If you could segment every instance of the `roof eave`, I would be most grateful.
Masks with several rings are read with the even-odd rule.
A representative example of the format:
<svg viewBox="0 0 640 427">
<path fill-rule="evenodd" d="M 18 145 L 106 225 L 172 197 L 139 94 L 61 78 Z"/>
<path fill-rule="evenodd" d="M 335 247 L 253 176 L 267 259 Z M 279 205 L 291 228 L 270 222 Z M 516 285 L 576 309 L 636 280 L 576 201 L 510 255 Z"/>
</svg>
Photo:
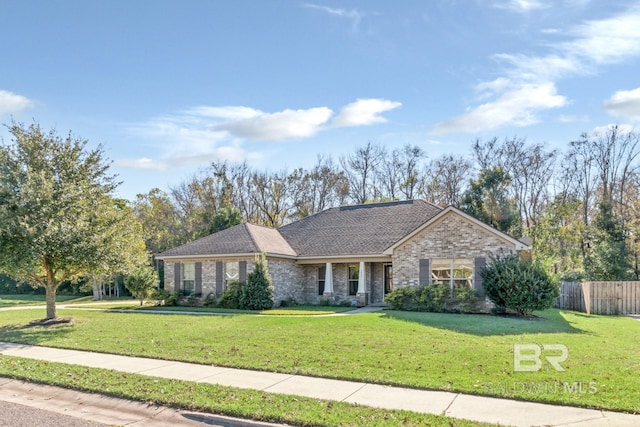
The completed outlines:
<svg viewBox="0 0 640 427">
<path fill-rule="evenodd" d="M 180 255 L 158 256 L 155 259 L 166 260 L 191 259 L 203 259 L 226 258 L 238 258 L 255 257 L 263 252 L 246 252 L 244 253 L 235 253 L 213 254 L 198 254 L 190 255 L 186 254 Z M 281 254 L 277 253 L 265 252 L 266 256 L 269 257 L 290 259 L 294 260 L 298 258 L 295 255 L 287 254 Z"/>
</svg>

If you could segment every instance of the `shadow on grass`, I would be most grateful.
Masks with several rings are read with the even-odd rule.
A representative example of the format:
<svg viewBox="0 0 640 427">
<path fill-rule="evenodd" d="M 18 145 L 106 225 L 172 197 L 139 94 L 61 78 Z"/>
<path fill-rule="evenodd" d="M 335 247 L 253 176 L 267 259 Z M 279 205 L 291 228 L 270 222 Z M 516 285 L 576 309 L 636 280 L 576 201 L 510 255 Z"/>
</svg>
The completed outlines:
<svg viewBox="0 0 640 427">
<path fill-rule="evenodd" d="M 37 345 L 62 336 L 67 334 L 73 330 L 73 326 L 72 323 L 65 323 L 63 324 L 59 324 L 44 326 L 33 326 L 28 324 L 20 325 L 8 325 L 0 327 L 0 341 Z"/>
<path fill-rule="evenodd" d="M 586 333 L 574 327 L 560 314 L 559 310 L 552 309 L 536 313 L 538 317 L 532 318 L 509 317 L 486 314 L 461 314 L 391 311 L 386 311 L 383 318 L 413 322 L 426 326 L 479 336 L 514 335 L 544 333 Z"/>
</svg>

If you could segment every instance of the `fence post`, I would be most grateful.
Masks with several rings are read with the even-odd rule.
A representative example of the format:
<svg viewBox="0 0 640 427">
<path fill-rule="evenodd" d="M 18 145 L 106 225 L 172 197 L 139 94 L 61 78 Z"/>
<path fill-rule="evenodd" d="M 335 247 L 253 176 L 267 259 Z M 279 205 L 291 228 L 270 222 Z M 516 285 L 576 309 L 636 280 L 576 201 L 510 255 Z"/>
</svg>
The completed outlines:
<svg viewBox="0 0 640 427">
<path fill-rule="evenodd" d="M 582 288 L 583 297 L 585 309 L 584 311 L 588 314 L 591 314 L 591 282 L 583 282 L 581 286 Z"/>
</svg>

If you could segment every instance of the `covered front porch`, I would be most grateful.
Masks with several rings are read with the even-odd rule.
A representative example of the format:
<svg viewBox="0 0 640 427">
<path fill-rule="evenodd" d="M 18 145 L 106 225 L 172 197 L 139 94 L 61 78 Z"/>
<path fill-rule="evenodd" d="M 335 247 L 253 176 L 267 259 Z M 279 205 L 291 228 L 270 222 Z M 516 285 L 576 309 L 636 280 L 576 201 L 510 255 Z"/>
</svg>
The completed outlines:
<svg viewBox="0 0 640 427">
<path fill-rule="evenodd" d="M 385 295 L 393 289 L 393 269 L 391 260 L 381 259 L 383 260 L 350 260 L 328 261 L 323 263 L 304 266 L 307 285 L 305 291 L 308 302 L 320 304 L 327 301 L 333 304 L 338 303 L 350 303 L 360 307 L 375 304 L 383 304 L 385 300 Z"/>
</svg>

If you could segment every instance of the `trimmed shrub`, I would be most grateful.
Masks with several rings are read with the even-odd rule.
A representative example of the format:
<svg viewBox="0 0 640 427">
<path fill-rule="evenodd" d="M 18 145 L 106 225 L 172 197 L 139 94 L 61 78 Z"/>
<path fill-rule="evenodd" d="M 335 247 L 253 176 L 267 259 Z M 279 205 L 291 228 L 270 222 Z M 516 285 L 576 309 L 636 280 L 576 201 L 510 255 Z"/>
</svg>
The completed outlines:
<svg viewBox="0 0 640 427">
<path fill-rule="evenodd" d="M 274 304 L 273 293 L 273 287 L 271 283 L 271 278 L 267 266 L 267 261 L 264 253 L 256 257 L 254 270 L 247 275 L 247 283 L 244 287 L 241 298 L 241 308 L 252 310 L 262 310 L 272 308 Z"/>
<path fill-rule="evenodd" d="M 212 292 L 208 294 L 207 295 L 202 302 L 202 305 L 205 307 L 212 307 L 216 306 L 216 298 L 215 293 Z"/>
<path fill-rule="evenodd" d="M 555 298 L 559 295 L 559 286 L 540 264 L 521 259 L 516 253 L 503 256 L 491 258 L 491 263 L 480 272 L 487 297 L 495 304 L 497 311 L 514 310 L 518 315 L 526 316 L 535 310 L 543 310 L 551 307 Z"/>
<path fill-rule="evenodd" d="M 432 285 L 424 285 L 416 287 L 407 287 L 396 289 L 385 296 L 385 301 L 389 303 L 393 309 L 407 311 L 442 312 L 476 312 L 478 299 L 475 290 L 468 288 L 455 288 L 452 295 L 450 286 L 442 284 L 434 284 Z"/>
<path fill-rule="evenodd" d="M 151 294 L 149 298 L 155 301 L 156 305 L 168 305 L 167 302 L 171 295 L 171 293 L 166 291 L 163 289 L 155 289 Z"/>
<path fill-rule="evenodd" d="M 182 298 L 183 296 L 182 292 L 179 290 L 175 290 L 172 292 L 170 292 L 168 298 L 165 299 L 165 305 L 168 306 L 177 306 Z"/>
<path fill-rule="evenodd" d="M 453 301 L 458 307 L 452 307 L 452 310 L 457 311 L 464 313 L 471 313 L 478 312 L 478 304 L 480 301 L 478 294 L 474 289 L 467 287 L 463 287 L 454 289 Z"/>
<path fill-rule="evenodd" d="M 243 286 L 240 282 L 232 281 L 227 286 L 223 293 L 220 297 L 218 301 L 218 306 L 224 308 L 238 309 L 241 308 L 241 302 L 243 294 Z"/>
<path fill-rule="evenodd" d="M 196 307 L 200 306 L 201 302 L 200 300 L 203 294 L 199 293 L 190 293 L 192 294 L 187 295 L 185 299 L 184 300 L 185 305 L 191 307 Z"/>
</svg>

